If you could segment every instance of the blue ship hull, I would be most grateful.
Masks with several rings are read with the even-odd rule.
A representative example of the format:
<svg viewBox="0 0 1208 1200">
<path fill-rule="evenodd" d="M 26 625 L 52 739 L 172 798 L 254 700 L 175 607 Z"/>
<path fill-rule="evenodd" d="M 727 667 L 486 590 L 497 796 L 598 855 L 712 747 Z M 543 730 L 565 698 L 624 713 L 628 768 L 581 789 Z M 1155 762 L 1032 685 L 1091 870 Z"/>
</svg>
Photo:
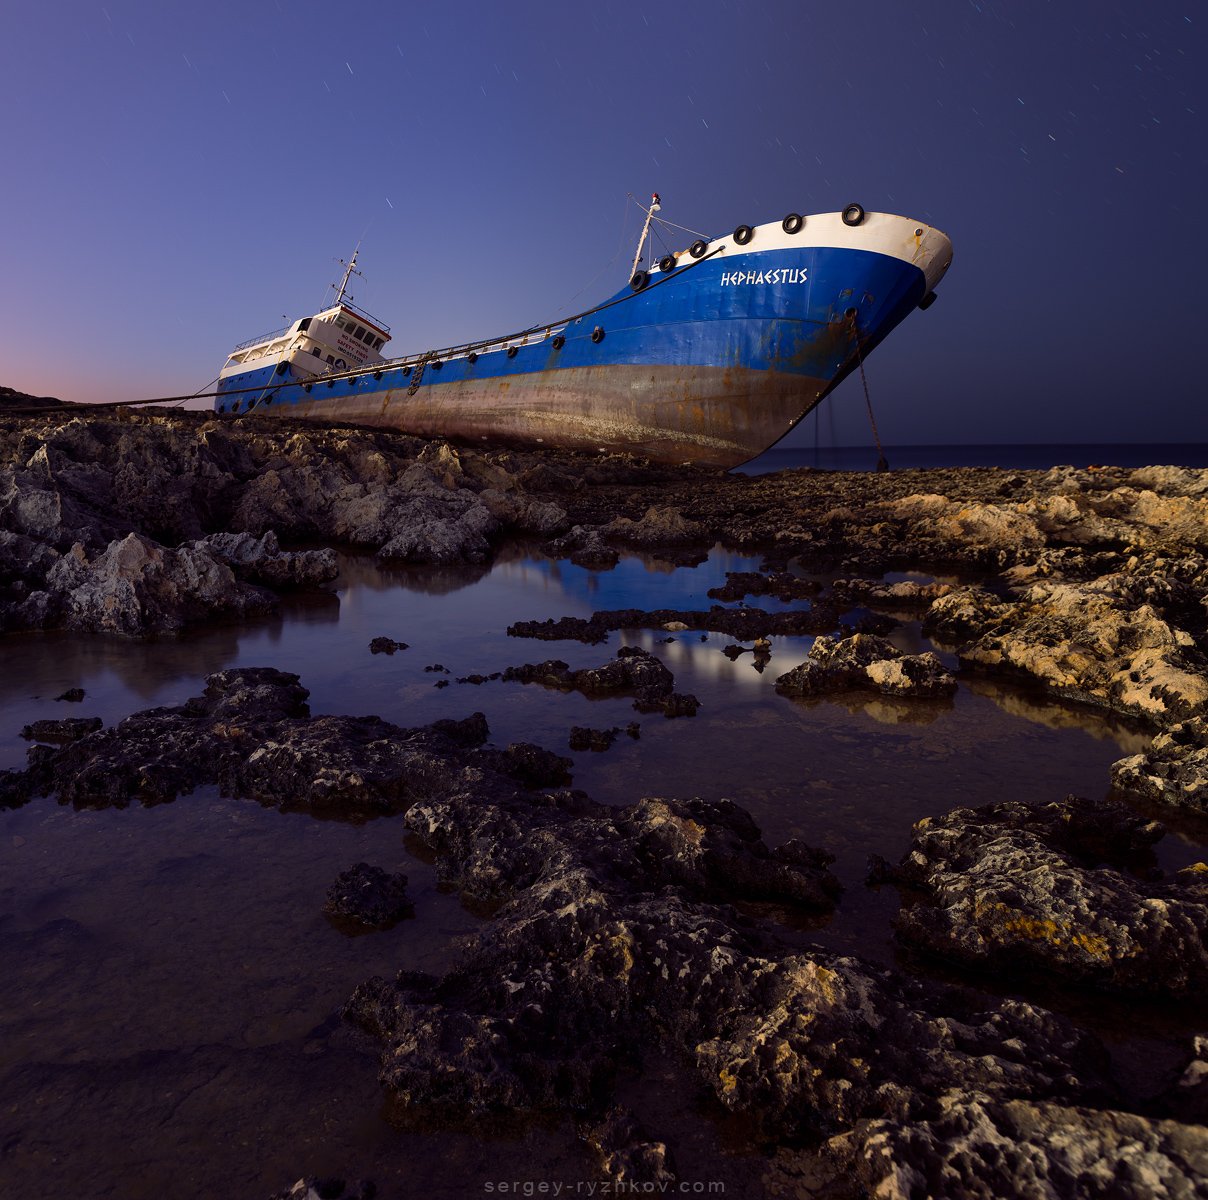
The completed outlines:
<svg viewBox="0 0 1208 1200">
<path fill-rule="evenodd" d="M 581 317 L 504 339 L 376 364 L 373 368 L 316 377 L 285 361 L 226 376 L 215 407 L 221 412 L 285 415 L 325 421 L 387 426 L 424 436 L 520 442 L 635 453 L 666 462 L 696 461 L 732 468 L 760 453 L 787 433 L 934 289 L 934 254 L 908 261 L 901 254 L 843 245 L 774 245 L 745 251 L 731 240 L 695 260 L 684 252 L 670 270 L 655 272 Z"/>
</svg>

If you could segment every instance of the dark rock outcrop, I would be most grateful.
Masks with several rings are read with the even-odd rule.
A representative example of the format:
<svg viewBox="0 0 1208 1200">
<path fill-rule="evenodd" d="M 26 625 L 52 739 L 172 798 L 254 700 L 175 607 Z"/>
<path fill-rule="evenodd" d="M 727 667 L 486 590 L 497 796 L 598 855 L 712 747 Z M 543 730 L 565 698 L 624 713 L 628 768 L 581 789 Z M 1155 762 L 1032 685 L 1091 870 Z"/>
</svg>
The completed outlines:
<svg viewBox="0 0 1208 1200">
<path fill-rule="evenodd" d="M 35 721 L 23 727 L 21 736 L 29 740 L 49 742 L 64 742 L 75 741 L 103 727 L 103 721 L 99 718 L 81 718 L 47 719 Z"/>
<path fill-rule="evenodd" d="M 561 659 L 506 668 L 502 676 L 505 681 L 539 684 L 568 691 L 573 690 L 592 696 L 629 694 L 634 696 L 634 708 L 642 712 L 661 712 L 668 717 L 695 715 L 700 703 L 695 697 L 674 693 L 674 676 L 657 657 L 638 647 L 622 647 L 614 660 L 598 668 L 573 671 Z"/>
<path fill-rule="evenodd" d="M 240 668 L 209 675 L 205 693 L 181 705 L 134 714 L 111 728 L 92 732 L 60 748 L 33 747 L 28 770 L 4 775 L 0 790 L 9 805 L 54 791 L 62 802 L 89 808 L 168 802 L 203 784 L 218 784 L 225 794 L 250 798 L 266 805 L 353 818 L 404 811 L 415 799 L 464 790 L 488 796 L 568 780 L 569 760 L 520 742 L 503 750 L 483 748 L 489 732 L 481 714 L 407 730 L 375 717 L 311 716 L 298 676 L 268 668 Z"/>
<path fill-rule="evenodd" d="M 1158 734 L 1145 752 L 1116 761 L 1111 769 L 1113 787 L 1123 794 L 1208 816 L 1208 718 L 1195 717 Z"/>
<path fill-rule="evenodd" d="M 786 695 L 809 696 L 856 689 L 873 690 L 890 696 L 948 698 L 957 690 L 956 680 L 933 653 L 906 655 L 885 639 L 871 634 L 858 633 L 843 639 L 817 637 L 806 661 L 777 679 L 776 690 Z"/>
<path fill-rule="evenodd" d="M 392 655 L 398 651 L 408 649 L 408 644 L 383 636 L 372 638 L 369 647 L 371 653 Z"/>
<path fill-rule="evenodd" d="M 948 1088 L 965 1088 L 995 1100 L 1085 1102 L 1110 1094 L 1099 1049 L 1060 1018 L 1018 1001 L 986 1001 L 912 981 L 885 969 L 818 951 L 793 953 L 740 919 L 724 901 L 757 897 L 810 908 L 830 905 L 836 890 L 821 853 L 796 844 L 768 852 L 747 815 L 729 803 L 648 799 L 627 809 L 607 810 L 574 793 L 547 794 L 543 799 L 484 804 L 463 798 L 416 803 L 406 822 L 436 856 L 440 878 L 498 909 L 461 963 L 441 979 L 405 972 L 392 982 L 377 978 L 361 985 L 345 1011 L 384 1043 L 381 1079 L 398 1104 L 459 1121 L 487 1112 L 547 1108 L 605 1112 L 616 1066 L 639 1059 L 647 1047 L 677 1048 L 694 1063 L 698 1080 L 724 1105 L 748 1116 L 766 1136 L 793 1137 L 845 1129 L 861 1118 L 898 1114 Z"/>
<path fill-rule="evenodd" d="M 361 862 L 339 874 L 329 889 L 323 908 L 325 913 L 342 921 L 371 929 L 386 929 L 414 910 L 406 892 L 408 881 L 407 876 L 401 873 L 391 874 L 380 868 Z"/>
<path fill-rule="evenodd" d="M 1166 878 L 1154 878 L 1150 848 L 1163 834 L 1162 827 L 1116 802 L 1094 802 L 1071 796 L 1062 802 L 1033 806 L 1011 803 L 955 811 L 917 823 L 910 851 L 890 876 L 915 891 L 918 900 L 902 909 L 896 921 L 898 936 L 909 945 L 945 959 L 1012 977 L 1058 978 L 1073 984 L 1172 999 L 1196 996 L 1208 983 L 1208 869 L 1201 863 Z"/>
</svg>

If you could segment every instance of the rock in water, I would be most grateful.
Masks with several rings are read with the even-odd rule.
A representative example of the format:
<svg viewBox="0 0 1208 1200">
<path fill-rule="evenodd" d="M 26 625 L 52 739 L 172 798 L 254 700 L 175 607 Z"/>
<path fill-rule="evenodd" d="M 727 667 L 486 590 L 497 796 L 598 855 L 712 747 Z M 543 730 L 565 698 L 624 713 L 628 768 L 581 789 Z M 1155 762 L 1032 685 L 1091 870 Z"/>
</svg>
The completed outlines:
<svg viewBox="0 0 1208 1200">
<path fill-rule="evenodd" d="M 329 889 L 324 906 L 324 913 L 373 929 L 386 929 L 412 912 L 412 905 L 406 894 L 408 879 L 403 873 L 392 874 L 362 862 L 341 873 Z"/>
<path fill-rule="evenodd" d="M 873 690 L 887 695 L 929 698 L 948 698 L 956 691 L 956 680 L 934 654 L 906 655 L 885 639 L 871 634 L 858 633 L 842 640 L 823 636 L 817 638 L 806 661 L 777 679 L 776 690 L 787 695 L 808 696 L 855 689 Z"/>
<path fill-rule="evenodd" d="M 1170 999 L 1193 997 L 1208 986 L 1208 870 L 1201 863 L 1165 879 L 1146 881 L 1135 873 L 1149 865 L 1149 849 L 1165 832 L 1118 802 L 1090 801 L 1071 796 L 1061 802 L 1034 806 L 1016 803 L 956 809 L 942 817 L 925 819 L 915 826 L 911 849 L 893 874 L 921 894 L 921 900 L 903 908 L 896 921 L 898 936 L 909 944 L 946 959 L 990 970 L 1012 977 L 1056 977 L 1080 985 Z"/>
<path fill-rule="evenodd" d="M 1111 769 L 1113 786 L 1119 791 L 1149 801 L 1208 815 L 1208 719 L 1195 717 L 1158 734 L 1145 752 L 1115 762 Z"/>
</svg>

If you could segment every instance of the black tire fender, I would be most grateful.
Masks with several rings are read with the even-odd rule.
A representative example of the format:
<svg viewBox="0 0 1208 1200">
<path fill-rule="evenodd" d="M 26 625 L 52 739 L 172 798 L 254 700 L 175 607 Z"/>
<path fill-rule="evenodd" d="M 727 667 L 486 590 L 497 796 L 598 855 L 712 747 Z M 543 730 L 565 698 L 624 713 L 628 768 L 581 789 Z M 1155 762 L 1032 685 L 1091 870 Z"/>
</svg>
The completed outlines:
<svg viewBox="0 0 1208 1200">
<path fill-rule="evenodd" d="M 478 358 L 477 352 L 472 351 L 467 354 L 467 362 L 472 365 L 477 362 Z"/>
<path fill-rule="evenodd" d="M 705 254 L 708 249 L 708 243 L 703 240 L 699 239 L 689 247 L 689 254 L 695 259 L 699 259 Z"/>
<path fill-rule="evenodd" d="M 858 226 L 865 220 L 866 213 L 863 207 L 855 202 L 846 206 L 842 213 L 842 219 L 844 223 L 849 226 Z"/>
<path fill-rule="evenodd" d="M 565 345 L 565 337 L 561 334 L 553 336 L 551 344 L 554 350 L 559 350 Z"/>
<path fill-rule="evenodd" d="M 515 358 L 518 352 L 518 347 L 514 346 L 508 346 L 506 353 L 508 358 L 511 359 Z"/>
<path fill-rule="evenodd" d="M 638 292 L 642 290 L 646 287 L 649 280 L 648 272 L 639 269 L 632 277 L 630 281 L 630 286 L 634 292 Z"/>
<path fill-rule="evenodd" d="M 604 329 L 600 326 L 596 325 L 593 329 L 591 336 L 591 341 L 596 344 L 600 343 L 604 339 L 605 333 Z"/>
<path fill-rule="evenodd" d="M 793 235 L 798 233 L 804 226 L 804 218 L 799 214 L 795 212 L 791 212 L 785 216 L 782 222 L 782 229 L 787 234 Z"/>
<path fill-rule="evenodd" d="M 675 270 L 676 262 L 674 255 L 668 254 L 659 260 L 659 268 L 664 273 L 669 273 Z"/>
<path fill-rule="evenodd" d="M 737 227 L 733 234 L 734 241 L 740 245 L 746 245 L 752 240 L 754 232 L 752 227 L 744 224 Z"/>
</svg>

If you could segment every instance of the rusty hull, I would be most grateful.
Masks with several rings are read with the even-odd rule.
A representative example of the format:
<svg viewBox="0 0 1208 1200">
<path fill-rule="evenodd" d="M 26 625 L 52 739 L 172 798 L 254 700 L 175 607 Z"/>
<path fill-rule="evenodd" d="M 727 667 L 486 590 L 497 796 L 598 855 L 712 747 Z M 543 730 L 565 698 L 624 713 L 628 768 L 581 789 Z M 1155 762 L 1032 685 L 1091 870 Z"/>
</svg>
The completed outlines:
<svg viewBox="0 0 1208 1200">
<path fill-rule="evenodd" d="M 441 383 L 427 379 L 411 394 L 406 386 L 323 398 L 312 393 L 280 412 L 324 423 L 339 422 L 393 428 L 420 436 L 551 445 L 573 449 L 631 453 L 669 464 L 696 462 L 730 469 L 752 459 L 788 433 L 829 389 L 830 381 L 784 372 L 739 368 L 615 364 L 592 367 L 553 369 L 516 376 Z"/>
</svg>

